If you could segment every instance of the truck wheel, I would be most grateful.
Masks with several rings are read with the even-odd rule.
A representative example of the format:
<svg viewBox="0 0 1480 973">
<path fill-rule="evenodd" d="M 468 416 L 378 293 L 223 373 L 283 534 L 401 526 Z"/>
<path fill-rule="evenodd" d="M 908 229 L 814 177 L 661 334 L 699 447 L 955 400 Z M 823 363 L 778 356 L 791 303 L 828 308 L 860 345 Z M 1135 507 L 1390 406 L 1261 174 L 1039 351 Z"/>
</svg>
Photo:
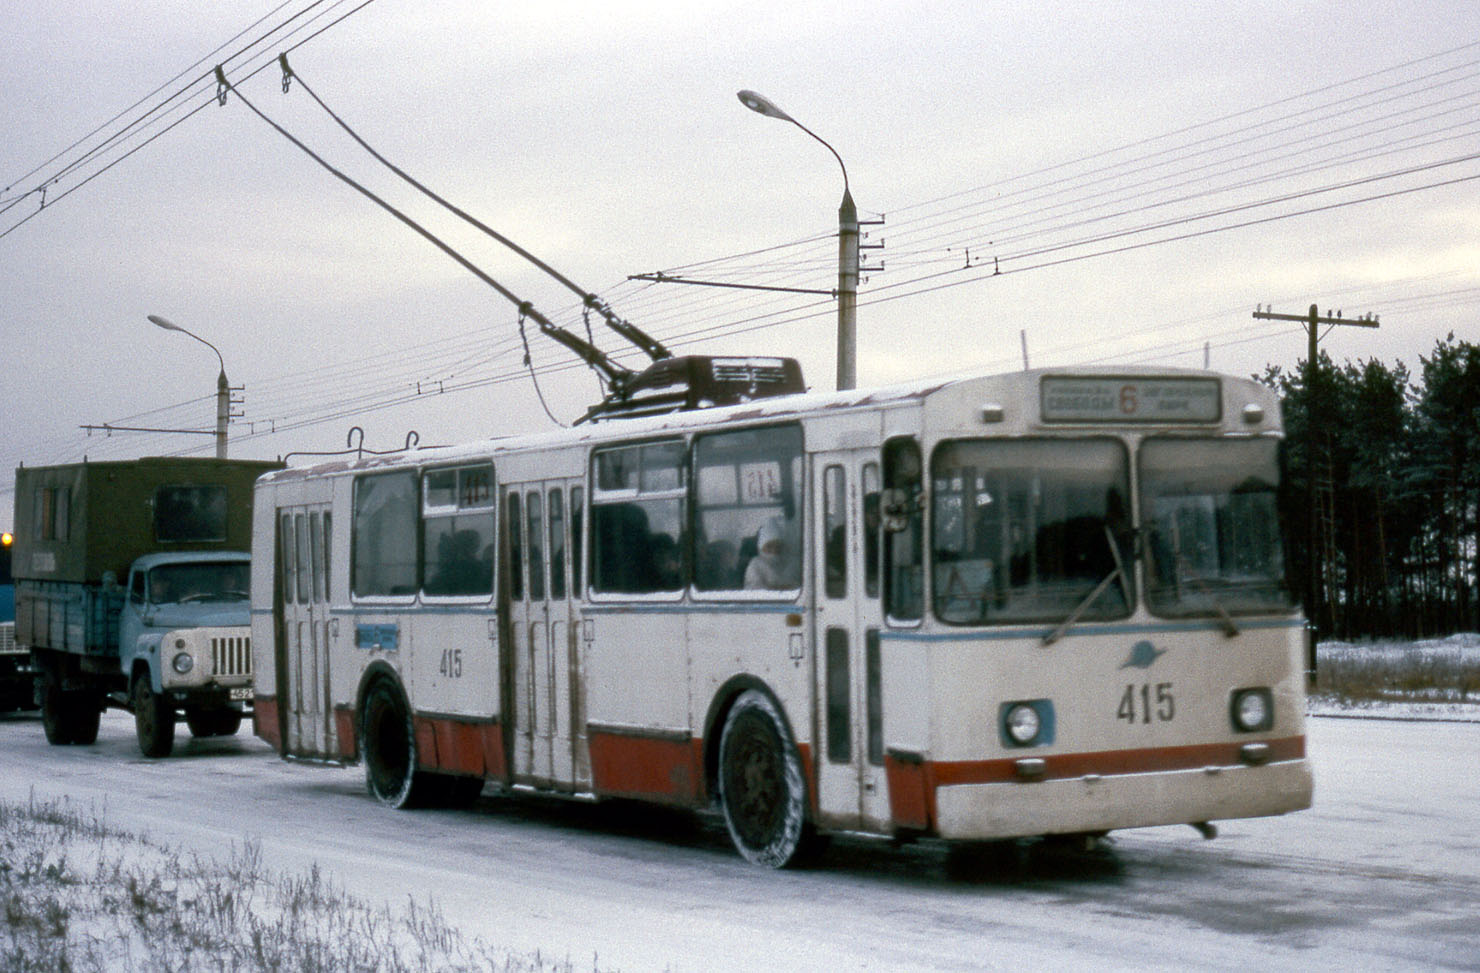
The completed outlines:
<svg viewBox="0 0 1480 973">
<path fill-rule="evenodd" d="M 138 746 L 145 757 L 158 758 L 168 757 L 172 750 L 175 732 L 175 716 L 173 708 L 165 697 L 152 691 L 147 673 L 140 673 L 134 680 L 131 696 L 134 711 Z"/>
<path fill-rule="evenodd" d="M 192 736 L 197 737 L 226 736 L 235 735 L 239 730 L 242 720 L 242 712 L 231 709 L 203 710 L 191 708 L 186 710 L 186 722 Z"/>
<path fill-rule="evenodd" d="M 433 775 L 416 770 L 417 761 L 416 744 L 410 710 L 401 691 L 391 680 L 382 678 L 376 681 L 367 691 L 361 711 L 361 740 L 365 757 L 367 790 L 380 802 L 396 809 L 407 809 L 426 805 L 437 789 L 438 782 Z"/>
<path fill-rule="evenodd" d="M 240 710 L 227 709 L 217 711 L 215 735 L 220 736 L 233 736 L 238 733 L 243 720 L 243 714 Z"/>
<path fill-rule="evenodd" d="M 47 679 L 42 691 L 42 719 L 45 736 L 49 744 L 56 746 L 72 744 L 71 731 L 63 700 L 64 694 L 52 679 Z"/>
<path fill-rule="evenodd" d="M 747 690 L 736 701 L 726 719 L 720 741 L 718 794 L 731 840 L 746 861 L 778 869 L 793 863 L 813 842 L 813 830 L 806 814 L 806 788 L 799 754 L 781 716 L 770 698 L 758 690 Z"/>
<path fill-rule="evenodd" d="M 72 705 L 72 743 L 80 745 L 90 745 L 96 742 L 99 733 L 102 704 L 94 694 L 83 691 L 79 691 L 73 694 L 76 698 Z"/>
</svg>

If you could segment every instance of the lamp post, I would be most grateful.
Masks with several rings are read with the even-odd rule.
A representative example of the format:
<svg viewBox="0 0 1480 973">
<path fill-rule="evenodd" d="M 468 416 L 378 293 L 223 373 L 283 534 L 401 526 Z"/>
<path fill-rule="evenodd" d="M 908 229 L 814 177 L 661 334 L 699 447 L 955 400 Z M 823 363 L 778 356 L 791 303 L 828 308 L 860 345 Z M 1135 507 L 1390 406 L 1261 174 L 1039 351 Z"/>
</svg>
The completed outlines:
<svg viewBox="0 0 1480 973">
<path fill-rule="evenodd" d="M 146 317 L 152 323 L 165 330 L 180 332 L 204 344 L 216 353 L 220 367 L 217 382 L 216 407 L 216 458 L 223 459 L 227 458 L 227 427 L 229 416 L 229 385 L 224 369 L 224 360 L 219 351 L 213 344 L 190 331 L 160 316 L 151 314 Z"/>
<path fill-rule="evenodd" d="M 839 270 L 837 294 L 838 304 L 837 354 L 837 390 L 856 388 L 856 303 L 859 266 L 858 252 L 859 228 L 856 208 L 850 193 L 846 168 L 841 157 L 831 145 L 757 92 L 742 89 L 737 95 L 741 103 L 751 110 L 763 115 L 792 123 L 828 149 L 838 161 L 844 178 L 844 189 L 839 211 Z"/>
</svg>

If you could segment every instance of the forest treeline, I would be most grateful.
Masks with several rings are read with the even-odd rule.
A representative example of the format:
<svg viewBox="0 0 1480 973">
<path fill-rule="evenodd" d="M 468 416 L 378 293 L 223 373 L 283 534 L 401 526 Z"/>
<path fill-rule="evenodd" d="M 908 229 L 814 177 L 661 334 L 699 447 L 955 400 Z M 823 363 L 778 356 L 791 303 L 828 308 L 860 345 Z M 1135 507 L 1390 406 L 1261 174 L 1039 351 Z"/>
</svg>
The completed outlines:
<svg viewBox="0 0 1480 973">
<path fill-rule="evenodd" d="M 1336 367 L 1322 352 L 1314 380 L 1308 380 L 1304 361 L 1293 373 L 1272 365 L 1256 377 L 1281 395 L 1288 442 L 1285 497 L 1290 583 L 1298 595 L 1305 590 L 1310 561 L 1309 524 L 1314 520 L 1321 592 L 1315 623 L 1321 638 L 1430 637 L 1480 629 L 1480 516 L 1480 347 L 1451 334 L 1420 360 L 1416 374 L 1400 361 L 1391 365 L 1374 359 Z M 1313 518 L 1306 485 L 1314 485 L 1315 513 Z M 1314 428 L 1314 450 L 1307 449 L 1307 431 Z"/>
</svg>

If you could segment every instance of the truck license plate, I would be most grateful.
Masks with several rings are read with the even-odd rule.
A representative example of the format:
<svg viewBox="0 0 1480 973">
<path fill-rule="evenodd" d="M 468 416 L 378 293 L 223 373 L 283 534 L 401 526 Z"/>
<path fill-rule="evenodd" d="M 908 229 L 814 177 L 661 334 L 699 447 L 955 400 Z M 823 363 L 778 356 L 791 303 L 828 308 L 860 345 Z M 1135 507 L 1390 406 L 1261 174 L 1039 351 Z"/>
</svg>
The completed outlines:
<svg viewBox="0 0 1480 973">
<path fill-rule="evenodd" d="M 241 687 L 239 688 L 233 688 L 229 690 L 229 699 L 233 701 L 250 701 L 252 698 L 252 687 Z"/>
</svg>

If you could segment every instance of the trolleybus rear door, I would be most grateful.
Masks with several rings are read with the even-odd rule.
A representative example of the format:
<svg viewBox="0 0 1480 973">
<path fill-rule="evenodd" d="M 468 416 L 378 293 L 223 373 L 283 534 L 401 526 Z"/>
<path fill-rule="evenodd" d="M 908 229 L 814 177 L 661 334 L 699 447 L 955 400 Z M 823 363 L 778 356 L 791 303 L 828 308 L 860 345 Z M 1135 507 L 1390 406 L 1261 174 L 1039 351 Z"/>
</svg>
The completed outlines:
<svg viewBox="0 0 1480 973">
<path fill-rule="evenodd" d="M 330 509 L 328 504 L 310 504 L 278 508 L 278 550 L 281 620 L 281 636 L 277 649 L 277 669 L 280 676 L 279 703 L 282 712 L 284 752 L 301 756 L 336 757 L 338 749 L 329 690 L 329 626 Z"/>
<path fill-rule="evenodd" d="M 817 770 L 818 806 L 823 823 L 833 827 L 888 829 L 888 799 L 884 781 L 879 646 L 881 619 L 878 566 L 878 515 L 879 471 L 877 450 L 861 449 L 816 454 L 813 461 L 814 497 L 816 632 L 814 759 Z"/>
<path fill-rule="evenodd" d="M 574 732 L 572 694 L 579 665 L 573 616 L 570 570 L 570 517 L 568 493 L 565 483 L 526 484 L 510 490 L 507 508 L 511 543 L 511 578 L 519 574 L 510 591 L 512 700 L 514 708 L 514 776 L 542 786 L 566 789 L 579 784 L 575 749 L 579 741 Z"/>
</svg>

